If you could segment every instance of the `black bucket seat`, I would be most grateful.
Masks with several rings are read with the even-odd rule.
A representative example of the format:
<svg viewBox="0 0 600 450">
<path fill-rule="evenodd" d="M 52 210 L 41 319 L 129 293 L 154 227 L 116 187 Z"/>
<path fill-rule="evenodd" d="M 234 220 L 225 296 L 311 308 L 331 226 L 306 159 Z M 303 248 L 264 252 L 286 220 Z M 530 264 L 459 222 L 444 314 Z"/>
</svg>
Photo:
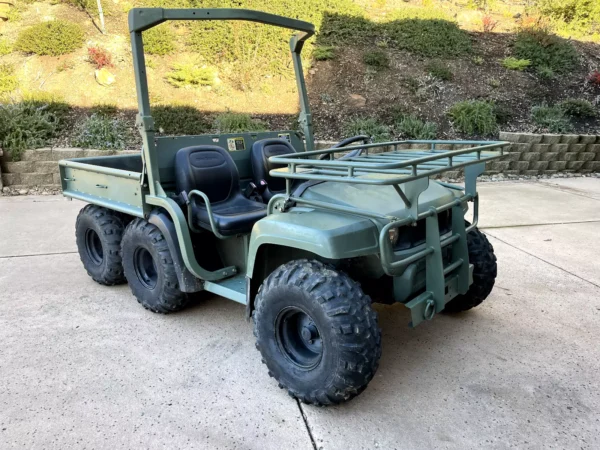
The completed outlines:
<svg viewBox="0 0 600 450">
<path fill-rule="evenodd" d="M 240 189 L 238 171 L 234 161 L 226 150 L 217 146 L 205 145 L 182 148 L 177 152 L 175 160 L 176 188 L 178 193 L 188 193 L 195 189 L 204 192 L 209 198 L 216 227 L 223 236 L 250 233 L 255 222 L 266 216 L 266 205 L 250 200 L 243 195 Z M 192 206 L 193 224 L 204 229 L 211 230 L 207 209 L 202 198 L 196 195 L 190 199 Z"/>
</svg>

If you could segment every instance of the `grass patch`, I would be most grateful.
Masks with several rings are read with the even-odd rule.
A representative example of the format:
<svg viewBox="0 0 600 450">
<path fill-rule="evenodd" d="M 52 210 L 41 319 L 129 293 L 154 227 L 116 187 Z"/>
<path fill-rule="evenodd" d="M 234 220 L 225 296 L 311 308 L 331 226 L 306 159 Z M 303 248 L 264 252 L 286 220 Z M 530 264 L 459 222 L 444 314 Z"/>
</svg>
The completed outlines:
<svg viewBox="0 0 600 450">
<path fill-rule="evenodd" d="M 386 53 L 382 51 L 373 51 L 363 54 L 363 60 L 366 65 L 373 67 L 377 69 L 381 69 L 388 68 L 390 64 L 390 61 Z"/>
<path fill-rule="evenodd" d="M 491 102 L 473 100 L 455 103 L 447 113 L 455 129 L 460 132 L 470 135 L 476 134 L 483 135 L 488 135 L 494 133 L 497 129 L 497 119 L 494 106 Z"/>
<path fill-rule="evenodd" d="M 16 49 L 26 53 L 31 53 L 41 55 L 57 56 L 70 53 L 82 46 L 84 42 L 84 34 L 82 29 L 78 24 L 62 20 L 51 21 L 40 23 L 24 30 L 20 33 L 15 44 Z"/>
<path fill-rule="evenodd" d="M 10 64 L 0 64 L 0 95 L 6 94 L 11 92 L 15 90 L 19 85 L 17 76 L 15 74 L 14 66 Z"/>
<path fill-rule="evenodd" d="M 590 118 L 598 116 L 596 109 L 592 104 L 592 103 L 584 99 L 569 98 L 559 103 L 559 106 L 566 115 L 571 117 L 586 118 Z"/>
<path fill-rule="evenodd" d="M 167 25 L 164 25 L 151 28 L 143 33 L 144 48 L 147 53 L 153 55 L 164 55 L 171 54 L 175 49 L 175 36 L 171 28 Z"/>
<path fill-rule="evenodd" d="M 527 59 L 520 59 L 513 57 L 507 57 L 502 61 L 502 65 L 506 68 L 510 70 L 524 71 L 526 69 L 531 65 L 531 60 Z"/>
<path fill-rule="evenodd" d="M 577 66 L 579 57 L 576 50 L 570 42 L 543 30 L 526 30 L 518 33 L 514 44 L 513 52 L 516 58 L 530 60 L 531 64 L 537 71 L 550 69 L 554 73 L 562 74 L 567 73 Z"/>
<path fill-rule="evenodd" d="M 541 105 L 532 108 L 531 113 L 531 118 L 534 124 L 538 127 L 538 131 L 547 131 L 553 133 L 563 133 L 570 132 L 573 128 L 573 127 L 563 109 L 557 105 L 553 106 Z"/>
<path fill-rule="evenodd" d="M 217 71 L 215 68 L 206 66 L 201 67 L 190 63 L 183 63 L 173 65 L 173 70 L 166 75 L 167 82 L 177 87 L 186 87 L 213 86 L 218 82 Z"/>
<path fill-rule="evenodd" d="M 37 107 L 31 103 L 12 103 L 10 104 L 0 104 L 0 145 L 8 154 L 13 161 L 18 161 L 23 151 L 27 149 L 37 148 L 45 146 L 50 138 L 54 137 L 57 130 L 57 120 L 55 115 L 47 109 L 41 107 Z"/>
<path fill-rule="evenodd" d="M 209 132 L 211 127 L 204 114 L 194 107 L 185 105 L 158 105 L 151 108 L 151 112 L 157 128 L 161 134 L 172 135 L 197 135 Z"/>
<path fill-rule="evenodd" d="M 425 140 L 430 139 L 435 139 L 437 132 L 437 125 L 432 122 L 425 122 L 413 115 L 407 115 L 398 117 L 395 124 L 395 129 L 403 135 L 410 139 L 421 139 Z"/>
<path fill-rule="evenodd" d="M 389 127 L 381 123 L 374 118 L 353 118 L 346 122 L 343 127 L 343 131 L 345 136 L 367 135 L 371 137 L 374 142 L 384 142 L 390 140 L 390 131 Z"/>
<path fill-rule="evenodd" d="M 131 137 L 131 131 L 125 122 L 121 119 L 106 116 L 99 114 L 92 114 L 78 127 L 78 136 L 74 139 L 74 144 L 80 147 L 107 150 L 120 150 L 125 148 L 127 143 Z"/>
<path fill-rule="evenodd" d="M 316 46 L 313 51 L 313 58 L 318 61 L 331 60 L 335 58 L 335 46 Z"/>
<path fill-rule="evenodd" d="M 1 40 L 0 38 L 0 56 L 3 56 L 9 54 L 13 51 L 13 47 L 7 39 L 2 38 Z"/>
<path fill-rule="evenodd" d="M 248 114 L 231 112 L 226 112 L 217 115 L 214 121 L 214 127 L 218 133 L 256 132 L 268 130 L 266 124 L 260 120 L 254 119 Z"/>
<path fill-rule="evenodd" d="M 452 80 L 454 76 L 451 70 L 447 66 L 442 63 L 438 61 L 432 61 L 425 66 L 426 70 L 428 74 L 440 80 L 444 81 L 448 81 Z"/>
</svg>

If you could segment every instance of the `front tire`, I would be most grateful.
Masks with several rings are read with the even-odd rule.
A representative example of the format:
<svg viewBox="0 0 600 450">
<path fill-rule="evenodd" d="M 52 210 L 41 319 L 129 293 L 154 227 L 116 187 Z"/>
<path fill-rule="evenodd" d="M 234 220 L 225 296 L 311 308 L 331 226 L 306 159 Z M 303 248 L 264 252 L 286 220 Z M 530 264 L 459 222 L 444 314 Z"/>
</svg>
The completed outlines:
<svg viewBox="0 0 600 450">
<path fill-rule="evenodd" d="M 187 305 L 187 297 L 179 288 L 175 267 L 166 241 L 158 228 L 144 219 L 136 218 L 127 227 L 122 242 L 122 255 L 124 272 L 133 294 L 141 305 L 152 312 L 164 314 L 179 311 Z"/>
<path fill-rule="evenodd" d="M 256 298 L 254 316 L 254 331 L 257 347 L 269 372 L 290 395 L 306 403 L 322 406 L 336 404 L 349 400 L 364 390 L 376 372 L 381 354 L 381 333 L 377 323 L 377 313 L 371 309 L 371 299 L 363 293 L 359 285 L 343 273 L 334 270 L 318 261 L 298 260 L 280 266 L 263 283 Z"/>
<path fill-rule="evenodd" d="M 81 261 L 89 276 L 95 281 L 100 284 L 109 286 L 124 283 L 125 279 L 120 252 L 121 242 L 125 226 L 125 217 L 120 213 L 95 205 L 88 204 L 79 212 L 76 222 L 76 241 Z"/>
<path fill-rule="evenodd" d="M 484 233 L 476 228 L 467 234 L 467 243 L 470 263 L 474 265 L 473 274 L 473 282 L 466 294 L 457 296 L 445 305 L 444 312 L 451 313 L 456 313 L 465 311 L 474 308 L 483 302 L 489 295 L 493 288 L 497 274 L 497 267 L 496 258 L 492 244 L 488 240 Z"/>
</svg>

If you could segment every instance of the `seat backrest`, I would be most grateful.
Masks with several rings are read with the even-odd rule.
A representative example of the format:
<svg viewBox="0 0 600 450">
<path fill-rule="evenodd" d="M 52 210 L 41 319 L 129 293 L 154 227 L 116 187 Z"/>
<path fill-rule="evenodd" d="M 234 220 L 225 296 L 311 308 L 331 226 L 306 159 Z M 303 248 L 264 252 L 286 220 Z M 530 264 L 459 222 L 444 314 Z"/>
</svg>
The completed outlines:
<svg viewBox="0 0 600 450">
<path fill-rule="evenodd" d="M 297 152 L 287 140 L 271 138 L 257 141 L 253 144 L 251 158 L 251 162 L 254 178 L 254 182 L 258 185 L 262 179 L 267 182 L 268 190 L 272 192 L 277 192 L 285 190 L 285 179 L 272 177 L 269 175 L 269 171 L 277 168 L 284 167 L 284 165 L 269 163 L 269 157 L 274 156 L 278 156 Z"/>
<path fill-rule="evenodd" d="M 239 191 L 239 177 L 236 165 L 227 151 L 220 147 L 209 145 L 203 145 L 183 148 L 178 151 L 175 158 L 175 178 L 177 193 L 184 191 L 189 192 L 196 189 L 204 192 L 212 203 L 219 202 L 227 199 Z"/>
</svg>

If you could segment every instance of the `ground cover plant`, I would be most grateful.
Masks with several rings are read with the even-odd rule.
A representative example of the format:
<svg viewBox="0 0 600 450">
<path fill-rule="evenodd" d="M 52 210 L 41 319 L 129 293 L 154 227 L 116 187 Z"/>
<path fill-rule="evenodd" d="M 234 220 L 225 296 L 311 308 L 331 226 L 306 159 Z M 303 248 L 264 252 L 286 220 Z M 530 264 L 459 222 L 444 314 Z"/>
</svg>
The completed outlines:
<svg viewBox="0 0 600 450">
<path fill-rule="evenodd" d="M 6 151 L 13 161 L 19 160 L 22 153 L 25 149 L 29 149 L 42 147 L 46 145 L 49 139 L 55 136 L 57 129 L 57 120 L 55 115 L 46 108 L 30 103 L 9 103 L 5 104 L 0 104 L 0 146 Z"/>
<path fill-rule="evenodd" d="M 477 134 L 484 135 L 489 135 L 493 133 L 497 130 L 497 119 L 493 103 L 484 101 L 474 100 L 469 100 L 456 103 L 449 110 L 448 115 L 451 120 L 453 125 L 457 131 L 471 135 Z"/>
<path fill-rule="evenodd" d="M 560 74 L 564 74 L 574 69 L 578 63 L 578 54 L 571 42 L 550 33 L 542 29 L 531 29 L 522 31 L 517 34 L 513 49 L 513 52 L 516 58 L 531 61 L 531 66 L 538 70 L 550 70 L 555 73 Z"/>
<path fill-rule="evenodd" d="M 543 105 L 532 107 L 531 116 L 532 120 L 538 128 L 538 131 L 547 131 L 553 133 L 563 133 L 570 132 L 573 128 L 573 127 L 564 110 L 558 105 L 551 106 Z"/>
<path fill-rule="evenodd" d="M 75 23 L 63 20 L 52 20 L 54 21 L 43 22 L 23 30 L 19 35 L 15 45 L 16 49 L 26 53 L 32 53 L 40 55 L 46 55 L 57 56 L 70 53 L 82 46 L 84 41 L 84 34 L 81 26 Z"/>
<path fill-rule="evenodd" d="M 374 118 L 365 118 L 359 117 L 357 118 L 353 118 L 347 121 L 344 125 L 344 135 L 347 136 L 366 135 L 371 137 L 374 142 L 380 142 L 389 141 L 391 137 L 389 127 Z"/>
<path fill-rule="evenodd" d="M 220 113 L 215 119 L 213 127 L 219 133 L 231 133 L 255 131 L 266 131 L 266 124 L 260 120 L 254 119 L 248 114 L 231 112 Z"/>
<path fill-rule="evenodd" d="M 100 114 L 93 114 L 80 125 L 78 131 L 78 135 L 75 140 L 75 145 L 79 147 L 108 150 L 120 150 L 126 147 L 128 140 L 128 135 L 132 133 L 126 122 L 121 119 Z"/>
</svg>

